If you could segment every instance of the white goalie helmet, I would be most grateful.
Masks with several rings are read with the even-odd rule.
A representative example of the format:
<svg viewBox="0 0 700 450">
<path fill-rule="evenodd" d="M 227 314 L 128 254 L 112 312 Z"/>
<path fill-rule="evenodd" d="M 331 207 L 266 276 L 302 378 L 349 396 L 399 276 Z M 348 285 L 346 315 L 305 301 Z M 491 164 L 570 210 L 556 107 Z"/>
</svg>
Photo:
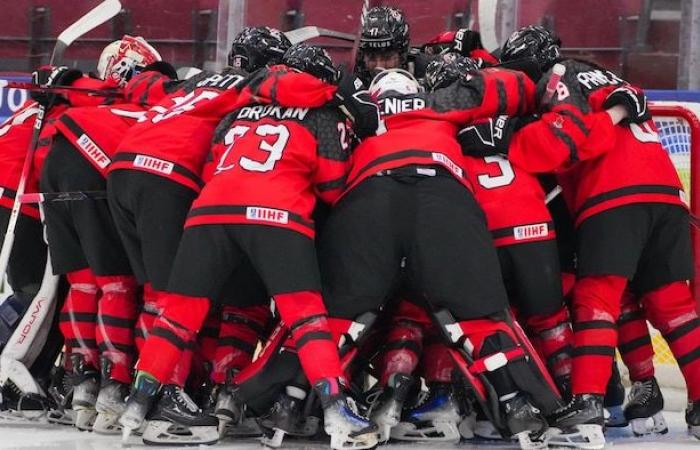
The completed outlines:
<svg viewBox="0 0 700 450">
<path fill-rule="evenodd" d="M 373 79 L 369 87 L 369 91 L 372 97 L 376 99 L 383 97 L 401 95 L 416 94 L 422 91 L 419 83 L 415 77 L 407 71 L 399 68 L 383 70 Z"/>
<path fill-rule="evenodd" d="M 98 60 L 97 73 L 100 78 L 107 81 L 112 81 L 115 85 L 124 86 L 132 76 L 148 65 L 162 60 L 161 55 L 143 38 L 126 35 L 120 40 L 114 41 L 105 47 Z"/>
</svg>

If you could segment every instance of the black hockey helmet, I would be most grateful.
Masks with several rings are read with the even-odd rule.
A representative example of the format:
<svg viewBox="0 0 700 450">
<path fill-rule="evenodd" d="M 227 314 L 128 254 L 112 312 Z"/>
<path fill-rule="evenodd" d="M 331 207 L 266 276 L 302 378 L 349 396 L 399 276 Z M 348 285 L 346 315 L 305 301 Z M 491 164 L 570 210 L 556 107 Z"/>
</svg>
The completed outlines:
<svg viewBox="0 0 700 450">
<path fill-rule="evenodd" d="M 287 37 L 280 31 L 274 28 L 263 26 L 258 27 L 246 27 L 234 38 L 228 58 L 228 65 L 231 67 L 239 68 L 248 72 L 252 72 L 267 65 L 272 65 L 280 63 L 283 56 L 287 50 L 291 47 L 291 43 Z"/>
<path fill-rule="evenodd" d="M 447 53 L 430 63 L 426 68 L 426 72 L 424 80 L 424 84 L 427 91 L 431 91 L 448 86 L 469 72 L 477 71 L 480 69 L 479 64 L 476 60 L 459 55 L 455 53 Z"/>
<path fill-rule="evenodd" d="M 542 72 L 546 72 L 560 57 L 560 51 L 561 41 L 554 33 L 539 25 L 529 25 L 515 32 L 511 35 L 503 46 L 500 57 L 501 61 L 505 63 L 517 60 L 532 59 L 536 60 L 539 67 Z"/>
<path fill-rule="evenodd" d="M 289 48 L 282 59 L 282 64 L 287 66 L 310 74 L 320 79 L 330 83 L 334 83 L 338 81 L 340 77 L 340 72 L 334 65 L 328 53 L 322 48 L 303 43 L 298 43 Z"/>
<path fill-rule="evenodd" d="M 364 70 L 364 55 L 368 53 L 379 52 L 398 51 L 402 68 L 406 68 L 408 57 L 410 36 L 408 23 L 403 12 L 397 8 L 385 6 L 370 8 L 363 19 L 357 55 L 356 68 L 360 71 Z"/>
</svg>

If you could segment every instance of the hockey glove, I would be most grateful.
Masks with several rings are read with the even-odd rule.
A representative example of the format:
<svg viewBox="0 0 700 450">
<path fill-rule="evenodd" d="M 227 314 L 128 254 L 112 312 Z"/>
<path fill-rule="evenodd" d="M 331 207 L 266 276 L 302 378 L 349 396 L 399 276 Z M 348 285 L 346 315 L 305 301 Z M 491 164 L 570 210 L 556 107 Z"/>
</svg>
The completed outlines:
<svg viewBox="0 0 700 450">
<path fill-rule="evenodd" d="M 652 118 L 647 103 L 646 96 L 642 90 L 630 85 L 625 85 L 614 90 L 608 95 L 603 105 L 606 110 L 617 105 L 623 106 L 626 110 L 628 115 L 627 119 L 623 119 L 623 123 L 643 123 Z"/>
<path fill-rule="evenodd" d="M 473 124 L 461 130 L 458 135 L 458 140 L 465 155 L 477 157 L 482 157 L 500 154 L 507 155 L 510 143 L 514 133 L 519 129 L 535 120 L 534 116 L 525 118 L 519 117 L 510 117 L 503 115 Z"/>
<path fill-rule="evenodd" d="M 483 49 L 480 33 L 479 32 L 470 30 L 466 28 L 462 28 L 457 31 L 454 36 L 452 50 L 466 57 L 470 57 L 473 50 L 479 49 Z"/>
<path fill-rule="evenodd" d="M 369 92 L 365 87 L 361 79 L 349 71 L 342 70 L 335 95 L 335 102 L 339 109 L 352 121 L 355 134 L 361 139 L 376 134 L 380 126 L 381 122 L 378 105 L 371 98 Z"/>
<path fill-rule="evenodd" d="M 69 86 L 83 75 L 81 71 L 76 69 L 70 69 L 64 66 L 57 67 L 51 66 L 43 66 L 32 73 L 32 83 L 47 87 Z M 61 102 L 68 102 L 61 94 L 54 92 L 35 90 L 30 93 L 31 97 L 38 103 L 46 107 Z"/>
</svg>

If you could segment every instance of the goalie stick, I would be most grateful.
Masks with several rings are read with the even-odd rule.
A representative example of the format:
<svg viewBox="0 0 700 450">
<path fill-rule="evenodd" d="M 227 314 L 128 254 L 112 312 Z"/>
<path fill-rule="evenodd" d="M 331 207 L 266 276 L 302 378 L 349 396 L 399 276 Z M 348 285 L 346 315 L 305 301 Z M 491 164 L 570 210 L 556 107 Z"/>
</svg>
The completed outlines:
<svg viewBox="0 0 700 450">
<path fill-rule="evenodd" d="M 48 255 L 41 287 L 0 356 L 0 385 L 4 386 L 7 382 L 11 382 L 25 394 L 43 394 L 26 369 L 32 365 L 41 351 L 41 346 L 32 344 L 45 340 L 49 330 L 45 325 L 48 318 L 53 317 L 53 313 L 57 306 L 55 299 L 59 277 L 53 274 L 50 256 Z M 76 39 L 115 16 L 122 9 L 119 0 L 105 0 L 75 22 L 59 35 L 51 59 L 51 65 L 59 64 L 65 51 Z M 23 167 L 7 230 L 0 254 L 0 276 L 4 276 L 14 241 L 14 233 L 23 195 L 41 130 L 46 108 L 40 105 L 30 143 Z"/>
</svg>

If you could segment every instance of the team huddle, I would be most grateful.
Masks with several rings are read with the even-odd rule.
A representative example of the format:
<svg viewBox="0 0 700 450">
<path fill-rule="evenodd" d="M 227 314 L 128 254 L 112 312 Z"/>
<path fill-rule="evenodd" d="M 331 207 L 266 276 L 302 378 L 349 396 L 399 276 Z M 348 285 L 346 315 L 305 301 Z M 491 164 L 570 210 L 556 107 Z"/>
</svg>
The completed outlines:
<svg viewBox="0 0 700 450">
<path fill-rule="evenodd" d="M 37 196 L 22 203 L 7 274 L 13 293 L 0 307 L 0 349 L 5 345 L 42 286 L 46 264 L 61 279 L 46 339 L 31 343 L 37 356 L 29 368 L 35 393 L 9 381 L 2 385 L 1 420 L 45 416 L 51 421 L 156 445 L 214 444 L 220 439 L 262 438 L 267 446 L 280 447 L 285 437 L 328 439 L 333 449 L 363 449 L 389 441 L 457 442 L 461 439 L 515 439 L 525 450 L 561 446 L 595 449 L 605 446 L 605 427 L 631 425 L 635 434 L 664 433 L 663 398 L 655 377 L 647 320 L 666 338 L 688 386 L 688 430 L 700 440 L 700 320 L 687 281 L 693 277 L 689 213 L 681 182 L 657 135 L 643 91 L 593 63 L 561 57 L 559 38 L 541 26 L 529 26 L 515 32 L 495 55 L 483 50 L 478 33 L 466 29 L 442 33 L 421 48 L 409 46 L 409 25 L 400 9 L 377 6 L 365 14 L 353 71 L 335 65 L 324 49 L 303 43 L 291 44 L 283 32 L 267 27 L 246 27 L 233 41 L 223 72 L 201 71 L 183 80 L 144 38 L 127 36 L 104 49 L 94 75 L 52 65 L 36 70 L 31 100 L 0 127 L 0 224 L 6 229 L 20 183 Z M 46 110 L 28 180 L 22 179 L 22 167 L 38 114 Z M 618 348 L 633 384 L 626 406 L 614 356 Z"/>
</svg>

